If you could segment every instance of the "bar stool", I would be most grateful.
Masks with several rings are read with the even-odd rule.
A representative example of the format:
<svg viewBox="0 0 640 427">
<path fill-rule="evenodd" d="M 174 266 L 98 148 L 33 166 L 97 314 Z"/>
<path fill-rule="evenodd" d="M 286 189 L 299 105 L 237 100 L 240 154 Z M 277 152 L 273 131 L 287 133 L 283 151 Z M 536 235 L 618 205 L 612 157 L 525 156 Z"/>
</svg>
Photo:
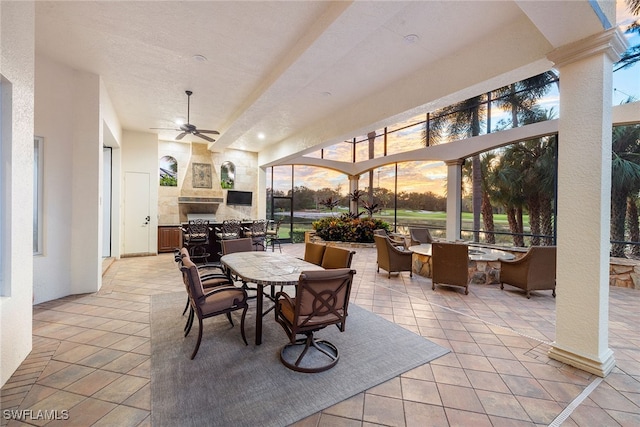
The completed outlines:
<svg viewBox="0 0 640 427">
<path fill-rule="evenodd" d="M 273 252 L 274 252 L 275 244 L 277 244 L 280 252 L 282 252 L 281 245 L 279 238 L 279 229 L 282 222 L 284 218 L 280 218 L 279 220 L 274 223 L 272 220 L 270 223 L 270 227 L 266 231 L 266 246 L 271 246 Z"/>
<path fill-rule="evenodd" d="M 195 262 L 200 261 L 206 263 L 210 254 L 208 251 L 209 239 L 209 233 L 212 229 L 209 225 L 209 220 L 196 219 L 194 220 L 189 220 L 186 228 L 182 227 L 184 245 L 188 250 L 190 258 Z"/>
</svg>

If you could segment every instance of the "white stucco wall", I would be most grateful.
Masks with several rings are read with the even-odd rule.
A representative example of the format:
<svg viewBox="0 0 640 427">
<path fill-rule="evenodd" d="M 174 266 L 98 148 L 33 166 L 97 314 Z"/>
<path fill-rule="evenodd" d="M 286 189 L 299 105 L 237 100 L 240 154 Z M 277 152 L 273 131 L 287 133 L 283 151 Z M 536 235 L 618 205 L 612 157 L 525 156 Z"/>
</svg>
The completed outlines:
<svg viewBox="0 0 640 427">
<path fill-rule="evenodd" d="M 71 270 L 70 266 L 72 211 L 72 195 L 68 188 L 72 179 L 72 168 L 61 166 L 70 164 L 72 155 L 72 145 L 69 131 L 73 128 L 73 105 L 67 100 L 74 89 L 73 71 L 43 57 L 37 57 L 36 62 L 36 76 L 37 84 L 35 98 L 35 134 L 44 138 L 44 207 L 43 254 L 34 257 L 34 302 L 38 303 L 68 295 L 71 291 Z"/>
<path fill-rule="evenodd" d="M 0 208 L 2 212 L 2 227 L 0 235 L 3 262 L 0 266 L 0 273 L 2 282 L 0 298 L 0 385 L 4 384 L 28 354 L 32 346 L 32 290 L 33 252 L 31 236 L 32 228 L 33 161 L 34 99 L 34 4 L 30 2 L 5 2 L 0 2 L 0 74 L 11 83 L 11 92 L 2 94 L 2 115 L 10 113 L 11 117 L 3 117 L 2 143 L 2 173 L 0 197 Z"/>
<path fill-rule="evenodd" d="M 44 166 L 44 217 L 43 254 L 34 258 L 34 302 L 39 303 L 71 294 L 97 291 L 101 284 L 101 267 L 102 215 L 100 198 L 102 182 L 102 126 L 100 100 L 100 78 L 96 75 L 75 70 L 39 55 L 36 59 L 35 134 L 44 138 L 45 155 Z M 117 134 L 120 128 L 114 113 L 110 113 Z"/>
</svg>

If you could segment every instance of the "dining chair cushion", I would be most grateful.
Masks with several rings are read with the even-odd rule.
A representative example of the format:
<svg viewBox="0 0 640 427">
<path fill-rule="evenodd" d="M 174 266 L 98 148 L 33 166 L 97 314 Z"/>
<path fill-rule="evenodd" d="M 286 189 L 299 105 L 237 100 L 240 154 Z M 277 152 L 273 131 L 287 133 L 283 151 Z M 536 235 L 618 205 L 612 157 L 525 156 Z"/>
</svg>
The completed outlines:
<svg viewBox="0 0 640 427">
<path fill-rule="evenodd" d="M 317 265 L 321 265 L 324 254 L 326 249 L 325 245 L 313 243 L 308 241 L 305 245 L 304 261 L 306 261 Z"/>
<path fill-rule="evenodd" d="M 326 269 L 346 268 L 350 268 L 352 259 L 355 252 L 350 250 L 333 246 L 327 246 L 322 257 L 321 266 Z"/>
<path fill-rule="evenodd" d="M 220 311 L 232 305 L 235 299 L 239 302 L 244 300 L 246 293 L 240 288 L 225 288 L 225 292 L 215 293 L 205 297 L 204 302 L 200 305 L 203 312 L 209 312 Z"/>
</svg>

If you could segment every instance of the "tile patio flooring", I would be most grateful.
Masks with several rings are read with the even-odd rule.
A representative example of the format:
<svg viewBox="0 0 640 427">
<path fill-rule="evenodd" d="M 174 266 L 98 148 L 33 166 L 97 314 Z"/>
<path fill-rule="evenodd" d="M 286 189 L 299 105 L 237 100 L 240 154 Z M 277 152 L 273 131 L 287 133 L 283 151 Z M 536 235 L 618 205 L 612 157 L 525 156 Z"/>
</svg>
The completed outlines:
<svg viewBox="0 0 640 427">
<path fill-rule="evenodd" d="M 640 291 L 616 288 L 610 291 L 610 347 L 614 350 L 617 366 L 605 380 L 549 359 L 546 355 L 554 336 L 555 304 L 549 291 L 535 292 L 529 301 L 516 289 L 501 291 L 497 285 L 472 285 L 468 297 L 455 288 L 439 287 L 432 292 L 430 280 L 405 273 L 387 278 L 387 273 L 376 274 L 375 249 L 358 249 L 352 265 L 357 271 L 352 294 L 353 302 L 452 350 L 449 354 L 366 391 L 299 422 L 295 426 L 539 426 L 640 426 Z M 116 261 L 105 273 L 101 292 L 71 296 L 33 306 L 33 351 L 1 390 L 2 425 L 127 426 L 150 426 L 150 362 L 149 299 L 152 294 L 184 290 L 181 278 L 170 253 L 155 257 L 127 258 Z M 68 420 L 51 421 L 28 419 L 25 423 L 7 419 L 7 409 L 42 410 L 57 410 L 60 418 L 68 413 Z M 283 245 L 283 252 L 302 255 L 304 245 Z"/>
</svg>

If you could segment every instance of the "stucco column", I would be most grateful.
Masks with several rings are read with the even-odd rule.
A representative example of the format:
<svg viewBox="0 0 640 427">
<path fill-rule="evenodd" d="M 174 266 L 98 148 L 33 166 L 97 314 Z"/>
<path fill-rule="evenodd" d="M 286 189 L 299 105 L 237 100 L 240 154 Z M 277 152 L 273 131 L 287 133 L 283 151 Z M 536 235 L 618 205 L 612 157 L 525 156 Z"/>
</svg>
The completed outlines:
<svg viewBox="0 0 640 427">
<path fill-rule="evenodd" d="M 360 176 L 361 175 L 350 175 L 348 176 L 349 182 L 349 194 L 353 194 L 357 189 L 358 191 L 358 184 Z M 357 202 L 350 199 L 349 202 L 349 209 L 350 213 L 355 214 L 357 214 L 358 209 L 358 205 Z"/>
<path fill-rule="evenodd" d="M 561 77 L 558 164 L 558 182 L 556 339 L 549 353 L 549 357 L 600 376 L 605 376 L 616 366 L 613 354 L 608 345 L 609 260 L 612 127 L 612 65 L 624 50 L 625 44 L 623 37 L 617 30 L 613 29 L 558 49 L 549 54 L 549 59 L 555 63 Z"/>
<path fill-rule="evenodd" d="M 446 207 L 447 211 L 446 228 L 446 240 L 451 241 L 459 240 L 461 232 L 461 207 L 462 185 L 462 176 L 461 169 L 463 161 L 460 158 L 455 160 L 446 161 L 447 169 L 447 203 Z"/>
</svg>

